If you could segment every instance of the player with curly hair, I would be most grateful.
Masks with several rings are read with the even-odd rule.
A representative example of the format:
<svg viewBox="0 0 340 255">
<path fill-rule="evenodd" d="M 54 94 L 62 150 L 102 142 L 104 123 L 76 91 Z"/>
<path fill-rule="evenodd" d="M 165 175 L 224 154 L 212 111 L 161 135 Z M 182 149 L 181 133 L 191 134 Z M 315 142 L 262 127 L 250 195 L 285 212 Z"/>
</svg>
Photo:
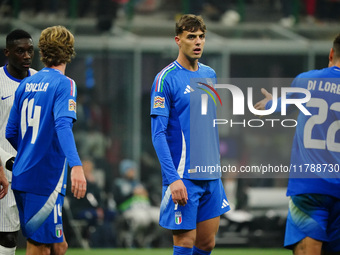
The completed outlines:
<svg viewBox="0 0 340 255">
<path fill-rule="evenodd" d="M 43 69 L 33 76 L 26 79 L 21 82 L 15 94 L 15 98 L 6 129 L 6 137 L 12 145 L 18 151 L 13 168 L 13 177 L 12 186 L 15 196 L 19 213 L 21 228 L 24 235 L 27 239 L 27 255 L 48 254 L 64 255 L 68 247 L 63 232 L 62 216 L 61 214 L 66 188 L 67 172 L 68 164 L 71 168 L 71 190 L 75 197 L 80 198 L 84 197 L 86 190 L 86 182 L 81 162 L 77 152 L 72 131 L 73 122 L 76 121 L 76 83 L 65 75 L 66 64 L 71 62 L 71 58 L 75 55 L 73 35 L 63 26 L 52 26 L 42 31 L 39 41 L 39 46 L 42 62 L 46 65 Z"/>
</svg>

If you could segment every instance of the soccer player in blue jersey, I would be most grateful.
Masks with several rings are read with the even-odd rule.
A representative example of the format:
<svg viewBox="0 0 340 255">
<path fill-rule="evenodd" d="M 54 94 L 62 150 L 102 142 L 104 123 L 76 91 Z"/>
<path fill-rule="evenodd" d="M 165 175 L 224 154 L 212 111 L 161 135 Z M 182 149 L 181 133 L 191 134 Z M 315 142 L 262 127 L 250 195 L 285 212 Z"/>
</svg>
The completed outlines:
<svg viewBox="0 0 340 255">
<path fill-rule="evenodd" d="M 76 119 L 76 86 L 73 80 L 65 76 L 66 64 L 70 62 L 75 53 L 74 48 L 74 36 L 63 26 L 54 26 L 43 29 L 39 41 L 40 56 L 45 67 L 35 75 L 27 78 L 22 81 L 15 93 L 15 98 L 6 129 L 6 137 L 16 150 L 17 154 L 13 168 L 12 188 L 14 192 L 18 208 L 22 232 L 27 239 L 26 255 L 49 254 L 65 255 L 67 244 L 63 234 L 62 215 L 62 207 L 66 190 L 67 170 L 68 164 L 71 168 L 71 190 L 75 197 L 80 198 L 84 197 L 86 190 L 86 182 L 81 162 L 77 152 L 71 127 Z"/>
<path fill-rule="evenodd" d="M 290 198 L 284 246 L 293 250 L 293 254 L 298 255 L 306 254 L 310 255 L 331 254 L 340 254 L 340 182 L 339 173 L 340 151 L 339 139 L 340 99 L 340 34 L 335 39 L 329 55 L 329 64 L 328 68 L 306 72 L 298 75 L 292 83 L 292 87 L 298 87 L 310 90 L 311 99 L 303 105 L 312 115 L 306 115 L 301 111 L 298 116 L 297 124 L 291 152 L 291 164 L 295 170 L 291 171 L 288 185 L 287 194 Z M 270 109 L 272 104 L 272 95 L 262 88 L 265 98 L 256 104 L 255 108 L 259 110 Z M 301 93 L 292 93 L 287 97 L 292 99 L 301 97 Z M 280 111 L 280 101 L 278 103 L 277 111 Z"/>
<path fill-rule="evenodd" d="M 162 200 L 160 210 L 160 226 L 172 230 L 173 236 L 173 254 L 210 254 L 215 245 L 215 236 L 219 228 L 220 215 L 230 210 L 221 179 L 221 173 L 217 171 L 200 171 L 201 168 L 212 166 L 220 166 L 220 161 L 218 131 L 213 125 L 213 120 L 216 116 L 216 107 L 212 98 L 208 98 L 207 114 L 201 115 L 201 97 L 206 95 L 206 89 L 214 91 L 213 85 L 216 81 L 216 75 L 213 69 L 198 62 L 202 55 L 205 42 L 206 27 L 201 17 L 193 15 L 183 15 L 176 24 L 176 32 L 175 41 L 179 48 L 178 58 L 156 75 L 151 92 L 151 119 L 153 144 L 161 165 L 163 189 Z"/>
</svg>

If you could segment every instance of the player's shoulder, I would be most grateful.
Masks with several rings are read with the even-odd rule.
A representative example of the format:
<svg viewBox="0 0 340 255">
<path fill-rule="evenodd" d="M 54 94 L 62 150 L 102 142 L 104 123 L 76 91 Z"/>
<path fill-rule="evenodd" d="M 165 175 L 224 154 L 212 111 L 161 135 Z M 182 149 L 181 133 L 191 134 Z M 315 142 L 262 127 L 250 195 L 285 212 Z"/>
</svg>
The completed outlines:
<svg viewBox="0 0 340 255">
<path fill-rule="evenodd" d="M 207 65 L 200 62 L 198 62 L 199 68 L 204 70 L 207 71 L 215 72 L 214 69 Z"/>
<path fill-rule="evenodd" d="M 0 69 L 0 76 L 7 76 L 5 70 L 4 66 L 1 66 Z"/>
<path fill-rule="evenodd" d="M 179 77 L 181 75 L 178 75 L 178 71 L 180 71 L 182 67 L 175 61 L 174 61 L 162 69 L 155 77 L 153 86 L 155 86 L 157 92 L 163 91 L 163 87 L 165 83 L 172 83 L 173 78 Z"/>
<path fill-rule="evenodd" d="M 64 75 L 63 80 L 64 81 L 68 83 L 75 84 L 75 81 L 71 78 L 67 76 Z"/>
<path fill-rule="evenodd" d="M 173 62 L 172 62 L 161 70 L 157 75 L 156 77 L 159 79 L 159 78 L 164 79 L 168 77 L 170 77 L 174 75 L 180 70 L 183 68 L 175 61 Z"/>
<path fill-rule="evenodd" d="M 214 69 L 207 65 L 199 62 L 198 64 L 199 66 L 200 71 L 203 72 L 207 73 L 209 76 L 209 74 L 213 76 L 216 76 L 216 73 Z"/>
<path fill-rule="evenodd" d="M 29 69 L 30 76 L 31 76 L 37 73 L 38 71 L 36 69 L 30 68 Z"/>
<path fill-rule="evenodd" d="M 316 69 L 304 72 L 298 75 L 297 78 L 332 78 L 339 77 L 340 79 L 340 68 L 336 67 L 326 67 L 328 68 Z"/>
</svg>

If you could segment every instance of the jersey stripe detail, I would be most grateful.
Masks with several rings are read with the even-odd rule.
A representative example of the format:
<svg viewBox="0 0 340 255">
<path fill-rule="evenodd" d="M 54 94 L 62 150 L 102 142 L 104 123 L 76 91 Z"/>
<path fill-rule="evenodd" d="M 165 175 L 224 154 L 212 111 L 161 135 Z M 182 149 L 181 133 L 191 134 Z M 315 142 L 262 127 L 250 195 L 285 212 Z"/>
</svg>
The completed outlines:
<svg viewBox="0 0 340 255">
<path fill-rule="evenodd" d="M 71 78 L 70 80 L 70 85 L 71 91 L 70 96 L 71 94 L 74 98 L 75 96 L 75 84 L 73 80 Z"/>
<path fill-rule="evenodd" d="M 59 193 L 58 191 L 60 191 L 63 183 L 64 177 L 65 172 L 66 160 L 65 161 L 64 168 L 56 187 L 52 194 L 51 194 L 46 202 L 42 208 L 27 222 L 26 227 L 27 232 L 28 236 L 32 235 L 41 225 L 47 218 L 53 210 L 57 200 Z"/>
<path fill-rule="evenodd" d="M 182 177 L 183 179 L 185 167 L 186 155 L 186 145 L 185 138 L 182 130 L 182 149 L 181 158 L 178 166 L 177 171 L 181 179 Z"/>
<path fill-rule="evenodd" d="M 157 78 L 156 86 L 155 91 L 158 92 L 163 92 L 163 86 L 164 80 L 168 73 L 176 68 L 175 64 L 173 63 L 169 65 L 161 71 Z"/>
<path fill-rule="evenodd" d="M 181 69 L 183 69 L 181 65 L 176 61 L 175 60 L 174 64 Z"/>
<path fill-rule="evenodd" d="M 166 188 L 168 189 L 166 190 L 162 200 L 161 202 L 160 209 L 160 215 L 162 215 L 168 204 L 169 203 L 171 194 L 170 185 Z"/>
</svg>

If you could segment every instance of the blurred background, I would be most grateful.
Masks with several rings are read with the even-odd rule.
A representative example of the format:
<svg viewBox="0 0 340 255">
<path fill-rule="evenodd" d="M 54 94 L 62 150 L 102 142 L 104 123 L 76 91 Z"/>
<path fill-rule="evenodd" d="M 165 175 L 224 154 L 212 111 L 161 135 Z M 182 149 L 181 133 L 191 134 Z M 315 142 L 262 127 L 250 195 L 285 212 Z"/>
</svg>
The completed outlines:
<svg viewBox="0 0 340 255">
<path fill-rule="evenodd" d="M 202 14 L 208 29 L 205 49 L 201 61 L 215 69 L 218 78 L 224 81 L 233 78 L 247 79 L 238 84 L 245 92 L 248 85 L 254 88 L 253 103 L 263 98 L 259 88 L 264 87 L 270 90 L 273 85 L 289 87 L 290 83 L 274 84 L 271 79 L 290 79 L 306 70 L 326 67 L 328 63 L 328 54 L 335 36 L 340 32 L 339 25 L 340 1 L 336 0 L 86 0 L 1 0 L 0 5 L 0 44 L 4 49 L 6 34 L 18 27 L 29 32 L 33 36 L 36 52 L 32 68 L 39 69 L 43 68 L 37 49 L 38 39 L 42 29 L 54 25 L 64 25 L 75 35 L 77 56 L 67 68 L 66 74 L 76 81 L 78 90 L 77 121 L 74 126 L 74 134 L 89 185 L 86 199 L 76 201 L 70 195 L 66 197 L 64 211 L 65 235 L 71 247 L 171 247 L 171 232 L 161 229 L 158 225 L 158 209 L 161 199 L 161 174 L 159 164 L 151 142 L 150 116 L 150 89 L 156 74 L 177 57 L 178 49 L 174 41 L 175 20 L 183 13 Z M 217 237 L 217 246 L 282 247 L 288 203 L 285 193 L 288 174 L 280 172 L 269 178 L 260 174 L 243 176 L 235 174 L 224 174 L 223 179 L 232 210 L 222 216 L 220 229 Z M 264 164 L 279 165 L 289 165 L 290 149 L 294 128 L 270 127 L 256 128 L 238 126 L 225 126 L 220 128 L 220 133 L 222 164 L 239 167 Z M 229 108 L 231 104 L 231 95 L 225 95 L 223 100 Z M 244 119 L 255 119 L 248 111 Z M 5 57 L 0 55 L 1 66 L 5 64 Z M 260 84 L 258 78 L 264 78 L 264 84 Z M 224 114 L 232 112 L 226 108 Z"/>
</svg>

